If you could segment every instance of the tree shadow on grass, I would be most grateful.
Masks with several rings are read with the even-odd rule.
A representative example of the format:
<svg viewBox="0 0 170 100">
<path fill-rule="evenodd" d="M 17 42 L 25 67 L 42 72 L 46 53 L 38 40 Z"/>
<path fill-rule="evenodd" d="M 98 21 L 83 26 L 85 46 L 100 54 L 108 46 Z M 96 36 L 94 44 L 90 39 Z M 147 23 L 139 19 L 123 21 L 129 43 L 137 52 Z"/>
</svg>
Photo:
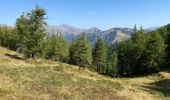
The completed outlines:
<svg viewBox="0 0 170 100">
<path fill-rule="evenodd" d="M 18 56 L 19 55 L 14 55 L 7 53 L 4 55 L 7 56 L 13 59 L 21 60 L 25 60 L 23 58 Z"/>
<path fill-rule="evenodd" d="M 170 79 L 162 79 L 164 80 L 157 81 L 153 83 L 147 84 L 142 85 L 143 88 L 144 86 L 145 90 L 149 91 L 149 92 L 154 94 L 156 92 L 162 93 L 165 97 L 170 97 Z"/>
</svg>

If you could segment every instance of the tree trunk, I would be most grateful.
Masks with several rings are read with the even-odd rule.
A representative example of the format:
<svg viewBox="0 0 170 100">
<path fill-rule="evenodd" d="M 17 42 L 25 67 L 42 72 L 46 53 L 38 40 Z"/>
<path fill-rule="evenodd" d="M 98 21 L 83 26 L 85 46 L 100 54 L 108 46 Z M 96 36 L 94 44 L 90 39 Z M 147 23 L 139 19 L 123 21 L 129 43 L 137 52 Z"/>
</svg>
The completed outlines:
<svg viewBox="0 0 170 100">
<path fill-rule="evenodd" d="M 22 47 L 19 46 L 16 51 L 17 52 L 18 52 L 22 49 L 19 49 Z"/>
<path fill-rule="evenodd" d="M 32 53 L 32 58 L 35 59 L 36 59 L 36 54 L 34 53 Z"/>
</svg>

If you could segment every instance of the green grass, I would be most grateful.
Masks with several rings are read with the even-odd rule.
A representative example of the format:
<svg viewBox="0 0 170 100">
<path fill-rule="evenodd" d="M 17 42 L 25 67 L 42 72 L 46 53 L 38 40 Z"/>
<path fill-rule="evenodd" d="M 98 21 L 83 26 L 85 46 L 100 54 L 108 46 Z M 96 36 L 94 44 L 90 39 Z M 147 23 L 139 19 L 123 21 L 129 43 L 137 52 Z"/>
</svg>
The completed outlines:
<svg viewBox="0 0 170 100">
<path fill-rule="evenodd" d="M 76 66 L 74 66 L 67 64 L 59 63 L 43 59 L 39 59 L 35 60 L 30 59 L 26 60 L 22 59 L 23 55 L 22 55 L 0 47 L 0 100 L 7 100 L 11 99 L 18 100 L 68 100 L 124 100 L 161 100 L 165 99 L 166 100 L 170 99 L 170 89 L 169 91 L 170 83 L 170 72 L 161 72 L 161 73 L 148 76 L 132 78 L 112 78 L 100 75 L 94 72 L 90 72 L 89 70 L 85 69 L 80 69 Z"/>
<path fill-rule="evenodd" d="M 0 89 L 0 96 L 5 96 L 13 93 L 14 91 L 10 88 L 5 88 L 7 89 L 1 88 Z"/>
<path fill-rule="evenodd" d="M 73 74 L 67 73 L 62 72 L 48 67 L 21 67 L 9 68 L 7 67 L 2 69 L 4 70 L 0 72 L 2 73 L 1 74 L 10 78 L 13 84 L 14 83 L 15 84 L 16 94 L 23 94 L 25 94 L 20 96 L 27 96 L 27 93 L 33 95 L 37 93 L 40 94 L 48 94 L 50 98 L 49 99 L 53 98 L 75 99 L 75 98 L 80 99 L 95 99 L 96 97 L 102 99 L 121 98 L 123 97 L 118 97 L 116 94 L 116 90 L 120 90 L 124 88 L 118 83 L 104 80 L 97 80 L 95 81 L 90 79 L 79 77 Z M 22 91 L 22 93 L 21 93 L 18 91 Z M 3 67 L 0 67 L 1 70 L 2 68 Z M 16 95 L 15 95 L 16 97 L 18 96 Z"/>
</svg>

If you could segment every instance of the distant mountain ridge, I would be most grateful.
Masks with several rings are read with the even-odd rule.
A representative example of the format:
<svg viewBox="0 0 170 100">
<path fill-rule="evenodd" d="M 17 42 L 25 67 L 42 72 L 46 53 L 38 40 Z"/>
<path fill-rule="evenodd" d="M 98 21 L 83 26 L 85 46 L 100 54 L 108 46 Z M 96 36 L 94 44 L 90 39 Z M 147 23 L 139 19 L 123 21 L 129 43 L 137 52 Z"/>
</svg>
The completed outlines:
<svg viewBox="0 0 170 100">
<path fill-rule="evenodd" d="M 132 33 L 133 33 L 133 29 L 127 28 L 112 28 L 108 30 L 105 30 L 103 31 L 95 27 L 88 29 L 82 29 L 71 26 L 64 24 L 61 25 L 55 26 L 48 26 L 47 28 L 47 32 L 50 34 L 54 34 L 58 32 L 60 32 L 69 43 L 72 39 L 73 39 L 77 38 L 79 34 L 84 33 L 82 32 L 86 33 L 87 38 L 90 42 L 93 45 L 99 37 L 100 38 L 105 39 L 106 43 L 110 44 L 114 43 L 118 43 L 125 40 L 130 38 Z M 159 27 L 155 27 L 151 29 L 148 28 L 146 31 L 146 32 L 155 30 Z"/>
</svg>

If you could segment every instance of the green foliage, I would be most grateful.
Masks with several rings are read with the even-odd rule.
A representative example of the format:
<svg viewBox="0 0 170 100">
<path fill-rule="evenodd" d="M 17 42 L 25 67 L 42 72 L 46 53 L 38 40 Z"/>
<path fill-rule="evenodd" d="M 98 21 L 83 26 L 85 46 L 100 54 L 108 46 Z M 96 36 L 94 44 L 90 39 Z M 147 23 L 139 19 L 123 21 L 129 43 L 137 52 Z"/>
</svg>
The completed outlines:
<svg viewBox="0 0 170 100">
<path fill-rule="evenodd" d="M 163 27 L 162 27 L 157 30 L 156 30 L 162 37 L 165 41 L 166 44 L 168 36 L 168 31 L 166 26 L 165 26 Z"/>
<path fill-rule="evenodd" d="M 158 32 L 153 32 L 150 37 L 151 38 L 147 41 L 146 48 L 144 54 L 145 59 L 144 63 L 144 67 L 147 68 L 147 72 L 149 69 L 149 72 L 153 71 L 157 70 L 156 71 L 160 70 L 162 66 L 161 65 L 166 62 L 164 62 L 165 60 L 165 52 L 166 46 L 164 42 L 164 40 L 160 35 Z"/>
<path fill-rule="evenodd" d="M 19 38 L 20 46 L 23 42 L 24 35 L 26 35 L 26 34 L 29 30 L 28 25 L 29 27 L 29 23 L 28 19 L 27 19 L 25 14 L 23 13 L 24 14 L 20 16 L 22 17 L 19 17 L 16 21 L 16 29 L 18 30 Z M 27 27 L 26 28 L 26 26 L 27 26 Z"/>
<path fill-rule="evenodd" d="M 4 96 L 11 94 L 14 92 L 11 88 L 7 88 L 7 89 L 0 88 L 0 95 L 1 97 Z"/>
<path fill-rule="evenodd" d="M 166 47 L 164 39 L 166 38 L 158 32 L 160 32 L 160 30 L 158 31 L 156 31 L 145 34 L 142 29 L 133 34 L 132 35 L 131 39 L 127 41 L 121 43 L 118 52 L 118 57 L 119 61 L 118 68 L 119 74 L 124 75 L 137 75 L 147 73 L 151 73 L 157 71 L 159 71 L 165 62 L 165 51 Z"/>
<path fill-rule="evenodd" d="M 5 25 L 0 25 L 0 46 L 3 46 L 8 48 L 12 50 L 16 50 L 18 42 L 19 42 L 18 38 L 19 36 L 16 29 L 11 27 L 9 27 Z"/>
<path fill-rule="evenodd" d="M 142 73 L 142 66 L 143 60 L 146 60 L 144 59 L 143 58 L 143 53 L 145 49 L 146 45 L 147 37 L 146 39 L 146 34 L 144 34 L 143 29 L 142 31 L 142 27 L 140 30 L 133 33 L 131 39 L 127 41 L 121 43 L 118 51 L 119 66 L 118 70 L 119 68 L 119 72 L 120 74 L 131 75 L 138 74 Z"/>
<path fill-rule="evenodd" d="M 119 63 L 119 73 L 122 74 L 130 75 L 138 73 L 140 69 L 141 65 L 141 59 L 143 51 L 145 47 L 144 35 L 142 31 L 138 31 L 135 33 L 133 33 L 131 39 L 127 41 L 121 43 L 119 49 L 118 53 Z"/>
<path fill-rule="evenodd" d="M 48 59 L 52 59 L 58 61 L 67 62 L 68 60 L 69 53 L 67 43 L 63 36 L 59 34 L 53 34 L 53 35 L 48 37 L 47 42 L 46 52 L 45 57 Z"/>
<path fill-rule="evenodd" d="M 167 35 L 166 42 L 167 46 L 166 51 L 166 64 L 165 62 L 166 69 L 170 69 L 170 24 L 169 24 L 166 26 L 167 30 Z"/>
<path fill-rule="evenodd" d="M 107 53 L 107 65 L 106 74 L 108 75 L 115 76 L 116 75 L 118 70 L 117 69 L 118 58 L 117 55 L 118 57 L 117 53 L 117 49 L 115 44 L 112 44 L 114 45 L 110 45 L 108 48 Z"/>
<path fill-rule="evenodd" d="M 72 64 L 79 65 L 81 67 L 89 67 L 87 66 L 91 65 L 92 61 L 92 51 L 91 46 L 87 39 L 86 38 L 85 33 L 84 33 L 78 37 L 78 39 L 72 41 L 70 45 L 69 53 L 70 61 L 68 61 Z"/>
<path fill-rule="evenodd" d="M 29 57 L 35 58 L 37 55 L 40 56 L 42 55 L 44 46 L 46 33 L 45 31 L 45 27 L 44 27 L 46 24 L 45 19 L 46 19 L 45 17 L 46 13 L 44 9 L 43 9 L 38 6 L 36 6 L 36 8 L 30 12 L 27 13 L 22 15 L 21 17 L 17 19 L 16 26 L 19 32 L 20 36 L 20 43 L 22 44 L 24 53 L 27 58 L 31 58 Z"/>
<path fill-rule="evenodd" d="M 93 49 L 93 64 L 97 67 L 95 68 L 97 72 L 102 73 L 106 73 L 107 65 L 107 49 L 106 45 L 102 39 L 98 39 L 96 43 L 95 44 L 94 48 Z"/>
<path fill-rule="evenodd" d="M 146 48 L 146 43 L 148 39 L 146 38 L 148 38 L 146 34 L 144 32 L 141 26 L 141 29 L 134 34 L 133 34 L 131 39 L 132 41 L 133 50 L 132 55 L 132 61 L 133 61 L 132 63 L 133 69 L 131 73 L 132 74 L 139 74 L 143 73 L 142 70 L 143 60 L 145 60 L 143 57 L 143 53 Z"/>
<path fill-rule="evenodd" d="M 133 62 L 134 58 L 133 59 L 134 55 L 133 57 L 134 53 L 134 48 L 131 40 L 127 40 L 129 41 L 123 41 L 120 45 L 118 49 L 118 73 L 122 75 L 125 74 L 131 74 L 134 68 Z"/>
</svg>

